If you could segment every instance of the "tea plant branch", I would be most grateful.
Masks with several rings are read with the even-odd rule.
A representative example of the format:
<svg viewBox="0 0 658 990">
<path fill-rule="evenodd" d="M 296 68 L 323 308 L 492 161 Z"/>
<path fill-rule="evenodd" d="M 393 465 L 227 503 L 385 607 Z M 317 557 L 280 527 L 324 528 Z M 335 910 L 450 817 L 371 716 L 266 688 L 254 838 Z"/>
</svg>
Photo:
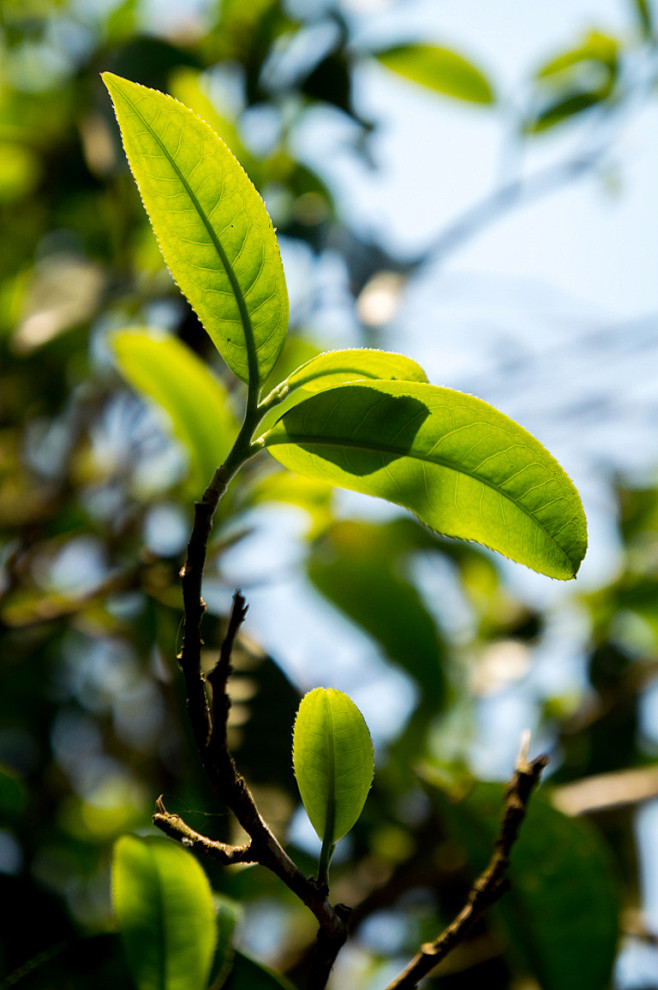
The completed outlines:
<svg viewBox="0 0 658 990">
<path fill-rule="evenodd" d="M 187 648 L 186 661 L 189 665 L 185 683 L 195 692 L 191 700 L 188 694 L 188 708 L 204 769 L 217 794 L 230 809 L 249 836 L 251 841 L 242 846 L 230 846 L 214 841 L 190 828 L 179 816 L 168 812 L 159 798 L 153 823 L 171 837 L 189 847 L 226 863 L 256 863 L 269 869 L 283 881 L 313 913 L 319 924 L 317 948 L 310 986 L 317 990 L 325 986 L 332 965 L 348 934 L 346 911 L 329 903 L 326 888 L 305 877 L 286 853 L 260 814 L 250 789 L 237 768 L 228 747 L 227 726 L 230 703 L 226 688 L 231 669 L 231 649 L 248 608 L 240 590 L 235 593 L 227 631 L 217 663 L 207 678 L 212 691 L 212 703 L 208 704 L 200 660 L 200 624 L 205 606 L 199 596 L 192 613 L 195 655 Z M 218 472 L 197 507 L 203 507 L 196 543 L 190 539 L 194 567 L 190 572 L 200 575 L 203 563 L 199 563 L 199 546 L 204 554 L 212 516 L 222 492 L 223 476 L 216 484 Z M 212 509 L 205 508 L 204 502 L 210 506 L 216 492 L 218 496 Z M 189 567 L 190 548 L 184 572 Z M 206 500 L 206 494 L 212 490 L 212 496 Z M 186 611 L 186 630 L 189 618 Z"/>
<path fill-rule="evenodd" d="M 202 580 L 208 543 L 214 515 L 220 500 L 233 476 L 246 461 L 258 451 L 251 446 L 251 439 L 257 420 L 257 393 L 250 388 L 243 425 L 227 458 L 214 474 L 200 501 L 195 502 L 193 527 L 187 549 L 186 561 L 180 573 L 182 586 L 184 617 L 182 647 L 178 659 L 185 680 L 188 710 L 197 746 L 201 755 L 205 750 L 211 735 L 211 723 L 201 666 L 201 622 L 206 606 L 202 596 Z"/>
<path fill-rule="evenodd" d="M 507 873 L 511 849 L 517 838 L 520 826 L 525 816 L 530 796 L 548 762 L 547 756 L 540 756 L 530 762 L 527 761 L 527 746 L 523 745 L 514 774 L 506 788 L 502 818 L 493 854 L 487 867 L 474 883 L 463 908 L 451 923 L 433 942 L 424 944 L 414 958 L 400 975 L 387 986 L 386 990 L 414 990 L 421 979 L 428 975 L 456 946 L 462 943 L 475 923 L 490 906 L 497 901 L 508 888 Z"/>
<path fill-rule="evenodd" d="M 253 851 L 253 845 L 251 841 L 239 846 L 233 846 L 209 838 L 193 829 L 179 816 L 168 811 L 164 804 L 162 795 L 156 800 L 156 812 L 153 816 L 153 823 L 166 834 L 178 841 L 186 847 L 194 851 L 218 860 L 225 865 L 240 863 L 250 864 L 256 862 Z"/>
</svg>

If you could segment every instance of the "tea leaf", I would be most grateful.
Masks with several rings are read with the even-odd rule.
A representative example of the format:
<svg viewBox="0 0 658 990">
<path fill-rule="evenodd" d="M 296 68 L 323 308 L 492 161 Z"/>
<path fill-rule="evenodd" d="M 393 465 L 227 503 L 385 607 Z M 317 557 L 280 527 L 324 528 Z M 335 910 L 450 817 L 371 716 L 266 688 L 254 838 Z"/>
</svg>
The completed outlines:
<svg viewBox="0 0 658 990">
<path fill-rule="evenodd" d="M 412 510 L 423 522 L 444 535 L 476 541 L 545 574 L 562 580 L 574 577 L 586 551 L 586 521 L 578 493 L 560 466 L 535 438 L 506 416 L 475 397 L 429 384 L 398 382 L 343 385 L 310 397 L 287 412 L 259 441 L 275 458 L 293 471 L 346 488 L 381 497 Z"/>
<path fill-rule="evenodd" d="M 288 309 L 287 290 L 276 237 L 262 199 L 229 149 L 204 121 L 173 98 L 106 72 L 102 76 L 113 100 L 127 157 L 165 260 L 177 284 L 189 300 L 220 353 L 236 376 L 255 387 L 261 384 L 275 364 L 287 334 Z"/>
</svg>

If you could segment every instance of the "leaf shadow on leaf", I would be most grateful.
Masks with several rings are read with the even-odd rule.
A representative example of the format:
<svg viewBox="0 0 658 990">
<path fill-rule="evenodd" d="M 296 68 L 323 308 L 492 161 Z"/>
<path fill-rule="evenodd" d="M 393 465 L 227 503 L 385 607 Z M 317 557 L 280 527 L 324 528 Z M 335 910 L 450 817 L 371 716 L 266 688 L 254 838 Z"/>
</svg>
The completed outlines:
<svg viewBox="0 0 658 990">
<path fill-rule="evenodd" d="M 312 450 L 313 454 L 358 477 L 363 477 L 387 466 L 412 449 L 417 432 L 430 413 L 426 405 L 416 398 L 404 395 L 394 396 L 382 394 L 380 402 L 373 406 L 371 389 L 361 385 L 346 385 L 341 388 L 342 409 L 348 408 L 355 424 L 350 440 L 342 438 L 339 444 L 327 443 L 326 436 L 319 435 L 317 445 L 307 437 L 300 446 Z M 367 422 L 368 435 L 380 432 L 385 436 L 390 433 L 390 421 L 402 423 L 395 437 L 396 449 L 389 452 L 368 450 L 366 445 L 361 443 L 360 437 L 362 428 Z M 304 403 L 305 411 L 310 415 L 314 412 L 315 395 Z M 290 441 L 295 442 L 293 426 L 290 432 Z"/>
</svg>

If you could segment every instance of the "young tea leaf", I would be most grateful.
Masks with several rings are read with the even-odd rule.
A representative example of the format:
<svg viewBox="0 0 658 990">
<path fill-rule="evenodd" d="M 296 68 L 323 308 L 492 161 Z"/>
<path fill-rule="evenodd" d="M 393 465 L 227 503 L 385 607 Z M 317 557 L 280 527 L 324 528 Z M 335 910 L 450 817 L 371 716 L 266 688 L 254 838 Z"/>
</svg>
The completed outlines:
<svg viewBox="0 0 658 990">
<path fill-rule="evenodd" d="M 393 380 L 428 382 L 426 374 L 416 362 L 406 356 L 376 349 L 356 348 L 326 352 L 312 358 L 292 373 L 286 381 L 290 388 L 297 388 L 303 386 L 312 391 L 320 391 L 337 384 L 360 379 Z"/>
<path fill-rule="evenodd" d="M 402 76 L 442 94 L 454 98 L 481 104 L 490 104 L 496 101 L 492 86 L 481 70 L 463 57 L 450 49 L 419 44 L 398 46 L 376 53 L 376 57 L 383 65 Z"/>
<path fill-rule="evenodd" d="M 295 472 L 382 498 L 412 510 L 423 522 L 444 535 L 477 541 L 546 575 L 561 579 L 574 578 L 586 550 L 586 521 L 578 493 L 560 466 L 533 436 L 507 417 L 476 397 L 423 383 L 377 382 L 340 386 L 310 397 L 287 412 L 259 441 L 276 459 Z"/>
<path fill-rule="evenodd" d="M 262 383 L 274 365 L 285 340 L 288 317 L 287 289 L 275 234 L 262 200 L 230 150 L 202 119 L 173 98 L 106 72 L 102 76 L 113 100 L 126 154 L 165 260 L 173 276 L 230 368 L 239 378 L 256 388 Z"/>
<path fill-rule="evenodd" d="M 372 782 L 374 770 L 374 753 L 369 732 L 360 711 L 346 695 L 335 689 L 316 688 L 302 699 L 295 723 L 293 739 L 293 761 L 295 774 L 304 806 L 311 822 L 323 844 L 320 873 L 320 879 L 326 880 L 326 868 L 335 844 L 352 828 L 360 816 Z"/>
<path fill-rule="evenodd" d="M 376 349 L 357 348 L 326 352 L 316 355 L 297 368 L 275 388 L 274 393 L 284 397 L 268 411 L 262 422 L 261 430 L 265 430 L 272 426 L 283 413 L 311 395 L 340 384 L 367 379 L 376 380 L 396 380 L 422 382 L 428 382 L 426 374 L 416 362 L 406 356 Z"/>
<path fill-rule="evenodd" d="M 189 455 L 192 480 L 197 488 L 208 484 L 217 466 L 223 462 L 238 431 L 239 425 L 232 412 L 227 392 L 202 361 L 186 346 L 174 337 L 164 336 L 157 338 L 146 332 L 130 331 L 113 334 L 112 341 L 119 369 L 134 388 L 155 402 L 168 416 L 175 434 Z"/>
<path fill-rule="evenodd" d="M 113 903 L 117 922 L 131 974 L 138 990 L 205 990 L 211 966 L 217 933 L 211 890 L 204 872 L 194 857 L 181 846 L 164 839 L 145 839 L 132 836 L 122 836 L 115 845 L 112 872 Z"/>
</svg>

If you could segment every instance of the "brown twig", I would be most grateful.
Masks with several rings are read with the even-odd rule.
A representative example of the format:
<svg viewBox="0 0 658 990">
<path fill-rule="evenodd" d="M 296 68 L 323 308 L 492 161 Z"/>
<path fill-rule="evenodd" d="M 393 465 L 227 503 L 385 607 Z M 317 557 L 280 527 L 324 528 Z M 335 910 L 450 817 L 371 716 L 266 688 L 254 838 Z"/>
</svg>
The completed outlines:
<svg viewBox="0 0 658 990">
<path fill-rule="evenodd" d="M 221 862 L 225 865 L 240 863 L 250 864 L 257 861 L 253 853 L 253 846 L 251 841 L 240 846 L 232 846 L 207 837 L 188 826 L 180 816 L 167 811 L 161 795 L 156 802 L 156 812 L 153 816 L 153 823 L 166 834 L 175 839 L 191 850 L 202 853 Z"/>
<path fill-rule="evenodd" d="M 547 756 L 541 756 L 530 762 L 527 761 L 527 743 L 522 747 L 513 776 L 506 788 L 502 818 L 493 854 L 487 867 L 474 883 L 463 908 L 452 922 L 433 942 L 424 944 L 414 958 L 400 975 L 387 986 L 386 990 L 414 990 L 421 979 L 425 976 L 458 945 L 462 943 L 473 925 L 491 905 L 500 898 L 509 885 L 506 876 L 509 865 L 509 856 L 525 814 L 530 796 L 548 762 Z"/>
<path fill-rule="evenodd" d="M 305 877 L 284 850 L 260 814 L 250 789 L 237 768 L 227 744 L 227 722 L 230 705 L 226 684 L 231 670 L 231 654 L 235 639 L 246 614 L 247 605 L 240 591 L 236 591 L 228 627 L 217 664 L 206 678 L 212 691 L 212 700 L 209 706 L 201 664 L 201 622 L 205 608 L 201 593 L 201 582 L 212 518 L 225 486 L 219 470 L 201 501 L 195 504 L 195 523 L 188 547 L 187 559 L 182 571 L 184 611 L 184 640 L 179 660 L 186 682 L 188 712 L 204 769 L 217 794 L 233 813 L 251 840 L 244 846 L 229 846 L 204 836 L 192 829 L 177 815 L 169 813 L 160 799 L 153 821 L 162 831 L 191 848 L 226 862 L 248 862 L 257 863 L 271 870 L 288 886 L 313 913 L 319 924 L 318 949 L 309 986 L 310 990 L 323 990 L 334 961 L 348 934 L 346 913 L 330 904 L 326 891 L 313 880 Z"/>
</svg>

